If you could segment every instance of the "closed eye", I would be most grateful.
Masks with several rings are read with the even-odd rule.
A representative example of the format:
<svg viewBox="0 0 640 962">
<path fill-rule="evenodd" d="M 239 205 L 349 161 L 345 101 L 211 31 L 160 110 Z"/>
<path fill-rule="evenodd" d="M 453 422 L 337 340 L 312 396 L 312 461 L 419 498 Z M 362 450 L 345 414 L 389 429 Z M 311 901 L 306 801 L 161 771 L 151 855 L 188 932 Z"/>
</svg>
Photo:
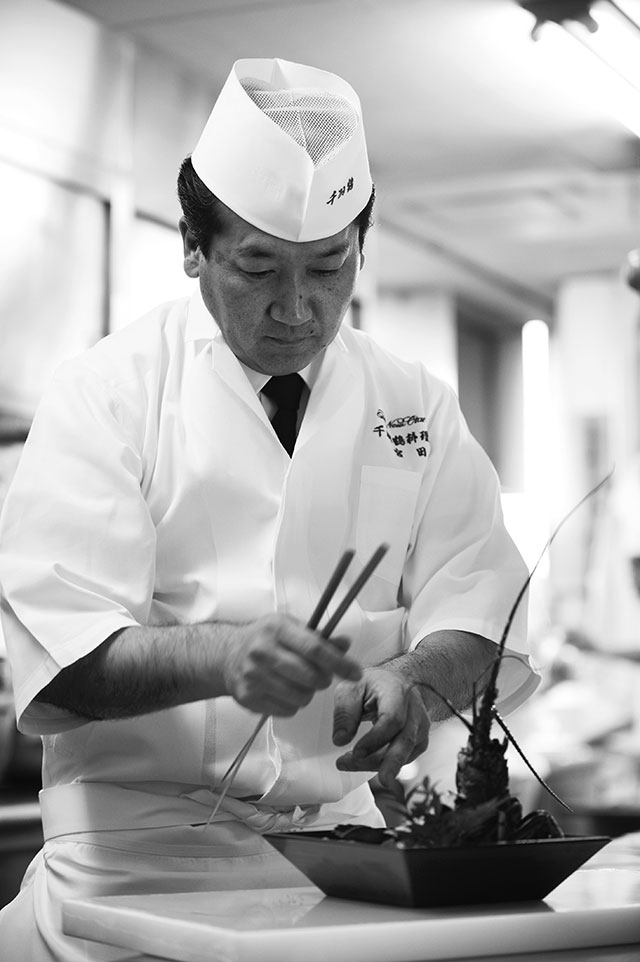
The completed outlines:
<svg viewBox="0 0 640 962">
<path fill-rule="evenodd" d="M 326 276 L 336 274 L 343 268 L 347 259 L 343 259 L 339 264 L 334 257 L 333 262 L 329 261 L 328 263 L 333 265 L 329 267 L 326 261 L 327 266 L 321 267 L 319 266 L 311 269 L 311 273 L 321 276 Z"/>
</svg>

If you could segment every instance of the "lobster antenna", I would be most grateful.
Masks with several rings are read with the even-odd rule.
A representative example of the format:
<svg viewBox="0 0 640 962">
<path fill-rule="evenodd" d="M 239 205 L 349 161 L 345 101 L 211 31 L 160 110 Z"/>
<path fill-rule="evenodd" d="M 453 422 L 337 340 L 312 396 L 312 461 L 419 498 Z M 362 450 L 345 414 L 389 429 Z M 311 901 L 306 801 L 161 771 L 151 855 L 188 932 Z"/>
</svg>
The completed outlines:
<svg viewBox="0 0 640 962">
<path fill-rule="evenodd" d="M 573 809 L 562 800 L 536 771 L 526 756 L 510 730 L 499 713 L 494 706 L 493 711 L 494 717 L 506 735 L 508 739 L 537 780 L 548 793 L 570 814 L 574 814 Z"/>
<path fill-rule="evenodd" d="M 433 693 L 448 707 L 452 714 L 460 720 L 467 728 L 471 732 L 473 732 L 473 725 L 452 702 L 449 698 L 442 693 L 438 691 L 435 687 L 428 683 L 423 681 L 418 683 L 418 686 L 426 688 Z M 475 704 L 473 710 L 475 716 Z"/>
<path fill-rule="evenodd" d="M 490 680 L 483 695 L 482 702 L 487 708 L 495 699 L 497 691 L 497 677 L 507 639 L 513 620 L 526 591 L 543 557 L 564 525 L 579 508 L 611 479 L 615 469 L 615 464 L 603 479 L 602 479 L 584 495 L 578 501 L 559 522 L 543 547 L 534 565 L 524 582 L 516 598 L 510 611 L 498 646 L 498 650 L 491 671 Z"/>
</svg>

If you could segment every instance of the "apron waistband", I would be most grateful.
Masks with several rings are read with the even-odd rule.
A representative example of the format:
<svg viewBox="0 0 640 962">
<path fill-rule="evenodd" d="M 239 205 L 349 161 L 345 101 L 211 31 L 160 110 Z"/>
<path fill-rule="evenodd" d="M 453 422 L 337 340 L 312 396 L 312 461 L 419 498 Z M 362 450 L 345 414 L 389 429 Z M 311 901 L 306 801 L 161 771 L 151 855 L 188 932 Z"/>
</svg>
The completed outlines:
<svg viewBox="0 0 640 962">
<path fill-rule="evenodd" d="M 206 824 L 218 798 L 218 794 L 205 788 L 177 796 L 142 791 L 111 783 L 76 782 L 40 790 L 39 797 L 43 830 L 45 840 L 65 835 L 99 831 L 141 830 L 181 825 Z M 317 817 L 320 806 L 295 806 L 279 809 L 269 806 L 263 806 L 226 796 L 213 821 L 239 820 L 258 833 L 300 828 Z"/>
</svg>

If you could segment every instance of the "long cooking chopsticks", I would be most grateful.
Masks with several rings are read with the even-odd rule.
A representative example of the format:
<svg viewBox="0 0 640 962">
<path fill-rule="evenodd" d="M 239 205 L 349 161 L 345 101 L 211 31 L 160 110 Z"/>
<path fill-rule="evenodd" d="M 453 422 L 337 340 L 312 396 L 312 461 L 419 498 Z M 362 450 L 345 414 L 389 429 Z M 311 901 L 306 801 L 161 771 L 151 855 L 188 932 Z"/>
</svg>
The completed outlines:
<svg viewBox="0 0 640 962">
<path fill-rule="evenodd" d="M 388 545 L 383 543 L 375 551 L 353 583 L 321 632 L 323 638 L 328 639 L 345 613 L 388 550 Z M 328 582 L 314 610 L 307 623 L 308 628 L 313 629 L 317 627 L 355 554 L 351 548 L 344 552 Z M 262 714 L 254 730 L 229 766 L 220 783 L 221 791 L 213 810 L 206 824 L 209 825 L 217 813 L 233 782 L 245 757 L 248 753 L 258 734 L 268 719 L 269 714 Z"/>
</svg>

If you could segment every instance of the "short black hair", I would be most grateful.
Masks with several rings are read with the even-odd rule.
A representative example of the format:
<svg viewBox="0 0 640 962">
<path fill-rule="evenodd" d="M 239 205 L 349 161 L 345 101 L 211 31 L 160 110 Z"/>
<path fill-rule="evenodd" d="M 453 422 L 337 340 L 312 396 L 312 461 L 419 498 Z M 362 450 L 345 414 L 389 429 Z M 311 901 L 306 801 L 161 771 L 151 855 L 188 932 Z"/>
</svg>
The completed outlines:
<svg viewBox="0 0 640 962">
<path fill-rule="evenodd" d="M 224 228 L 224 212 L 225 206 L 213 192 L 206 186 L 197 173 L 189 155 L 181 164 L 177 184 L 177 191 L 182 211 L 188 226 L 204 256 L 208 256 L 213 237 Z M 375 200 L 375 186 L 373 186 L 368 202 L 354 220 L 358 227 L 360 252 L 362 252 L 366 235 L 373 222 L 373 211 Z"/>
</svg>

